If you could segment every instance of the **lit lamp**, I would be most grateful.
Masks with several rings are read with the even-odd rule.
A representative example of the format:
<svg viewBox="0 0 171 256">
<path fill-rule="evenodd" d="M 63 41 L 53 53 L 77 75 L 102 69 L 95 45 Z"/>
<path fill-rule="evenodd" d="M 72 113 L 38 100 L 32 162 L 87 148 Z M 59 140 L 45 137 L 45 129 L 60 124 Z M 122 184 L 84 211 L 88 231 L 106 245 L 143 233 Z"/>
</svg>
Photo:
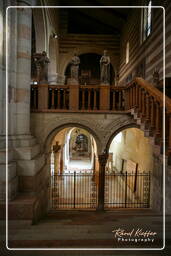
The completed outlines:
<svg viewBox="0 0 171 256">
<path fill-rule="evenodd" d="M 52 37 L 56 39 L 58 38 L 58 35 L 54 32 L 53 31 Z"/>
</svg>

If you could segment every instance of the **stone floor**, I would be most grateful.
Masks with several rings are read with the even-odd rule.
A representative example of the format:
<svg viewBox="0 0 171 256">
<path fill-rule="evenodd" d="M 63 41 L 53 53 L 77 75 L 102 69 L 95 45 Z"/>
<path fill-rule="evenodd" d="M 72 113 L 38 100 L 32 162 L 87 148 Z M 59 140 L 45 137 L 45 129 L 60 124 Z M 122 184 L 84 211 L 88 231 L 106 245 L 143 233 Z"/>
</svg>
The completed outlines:
<svg viewBox="0 0 171 256">
<path fill-rule="evenodd" d="M 107 249 L 111 249 L 137 247 L 137 248 L 144 247 L 149 248 L 153 247 L 158 248 L 162 247 L 162 217 L 159 215 L 155 215 L 151 210 L 130 210 L 127 209 L 123 210 L 117 210 L 109 212 L 88 212 L 68 211 L 48 214 L 48 216 L 35 225 L 31 225 L 29 221 L 13 221 L 9 222 L 9 248 L 34 248 L 30 251 L 6 251 L 2 245 L 0 255 L 43 255 L 120 255 L 169 255 L 167 253 L 171 247 L 171 217 L 167 218 L 166 232 L 167 246 L 164 251 L 148 251 L 150 250 L 142 251 L 122 251 L 118 249 L 117 251 L 106 250 Z M 144 231 L 149 230 L 157 232 L 154 242 L 137 242 L 139 243 L 131 242 L 118 242 L 111 230 L 122 228 L 130 232 L 133 228 L 136 230 L 141 227 Z M 98 248 L 99 250 L 94 251 L 76 250 L 73 248 Z M 63 248 L 63 251 L 49 251 L 49 249 L 53 249 L 55 248 Z M 46 248 L 46 251 L 35 251 L 35 248 Z M 4 229 L 4 223 L 1 223 L 1 228 Z M 66 251 L 67 248 L 71 248 L 74 250 Z M 5 235 L 2 236 L 3 240 L 5 239 Z"/>
<path fill-rule="evenodd" d="M 67 169 L 71 169 L 71 170 L 75 169 L 76 171 L 87 169 L 92 169 L 92 164 L 90 160 L 83 160 L 85 161 L 81 160 L 73 160 L 69 161 L 69 162 L 67 166 Z"/>
</svg>

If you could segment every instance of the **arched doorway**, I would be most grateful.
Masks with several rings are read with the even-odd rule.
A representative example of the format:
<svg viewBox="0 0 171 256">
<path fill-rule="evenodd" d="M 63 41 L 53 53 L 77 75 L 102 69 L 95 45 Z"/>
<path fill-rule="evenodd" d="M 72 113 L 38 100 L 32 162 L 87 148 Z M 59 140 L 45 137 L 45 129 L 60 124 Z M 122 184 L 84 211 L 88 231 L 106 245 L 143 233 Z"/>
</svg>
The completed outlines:
<svg viewBox="0 0 171 256">
<path fill-rule="evenodd" d="M 55 134 L 52 140 L 50 148 L 50 197 L 49 210 L 53 210 L 88 209 L 96 209 L 97 205 L 98 172 L 98 164 L 97 147 L 96 142 L 94 138 L 90 132 L 80 127 L 75 127 L 70 126 L 62 129 Z"/>
<path fill-rule="evenodd" d="M 109 151 L 109 155 L 105 171 L 105 208 L 150 208 L 150 178 L 153 167 L 153 150 L 148 138 L 144 137 L 144 133 L 140 129 L 136 128 L 130 128 L 119 131 L 110 142 Z"/>
<path fill-rule="evenodd" d="M 83 85 L 93 85 L 100 84 L 100 60 L 101 56 L 100 54 L 92 53 L 87 53 L 79 55 L 80 60 L 79 73 L 79 83 Z M 114 84 L 113 83 L 115 77 L 115 74 L 113 68 L 113 67 L 110 63 L 110 77 L 111 79 L 110 84 Z M 66 84 L 69 77 L 70 79 L 70 65 L 72 64 L 68 64 L 68 65 L 65 72 L 66 82 Z"/>
</svg>

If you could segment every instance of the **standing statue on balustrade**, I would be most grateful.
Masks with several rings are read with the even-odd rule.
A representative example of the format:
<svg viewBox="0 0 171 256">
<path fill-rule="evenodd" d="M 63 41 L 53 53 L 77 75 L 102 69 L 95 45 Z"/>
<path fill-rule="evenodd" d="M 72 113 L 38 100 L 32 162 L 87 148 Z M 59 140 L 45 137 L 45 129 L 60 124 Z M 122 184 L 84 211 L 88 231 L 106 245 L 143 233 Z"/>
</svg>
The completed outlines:
<svg viewBox="0 0 171 256">
<path fill-rule="evenodd" d="M 71 80 L 76 81 L 78 84 L 79 78 L 79 69 L 80 59 L 75 53 L 71 60 Z"/>
<path fill-rule="evenodd" d="M 110 58 L 107 54 L 107 50 L 104 50 L 104 55 L 101 57 L 100 62 L 100 68 L 101 76 L 100 74 L 101 84 L 109 85 L 110 83 Z"/>
<path fill-rule="evenodd" d="M 36 65 L 37 73 L 37 78 L 38 82 L 47 82 L 48 80 L 48 65 L 50 62 L 48 56 L 47 58 L 47 54 L 44 50 L 41 54 L 36 54 L 36 57 L 34 59 Z"/>
</svg>

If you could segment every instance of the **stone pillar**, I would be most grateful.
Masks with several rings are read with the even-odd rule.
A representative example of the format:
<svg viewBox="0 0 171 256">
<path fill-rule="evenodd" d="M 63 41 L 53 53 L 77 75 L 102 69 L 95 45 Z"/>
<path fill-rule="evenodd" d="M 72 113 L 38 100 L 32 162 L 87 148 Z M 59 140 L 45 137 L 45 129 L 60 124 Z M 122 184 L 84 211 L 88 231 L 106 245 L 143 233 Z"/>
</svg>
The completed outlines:
<svg viewBox="0 0 171 256">
<path fill-rule="evenodd" d="M 17 66 L 16 89 L 16 93 L 15 91 L 16 97 L 16 134 L 30 134 L 30 92 L 31 70 L 31 39 L 32 13 L 31 8 L 18 8 L 17 11 L 17 32 L 18 30 L 17 37 Z M 30 2 L 31 1 L 25 1 L 29 6 Z"/>
<path fill-rule="evenodd" d="M 48 109 L 48 84 L 39 84 L 38 87 L 38 108 L 39 110 Z"/>
<path fill-rule="evenodd" d="M 79 85 L 77 84 L 72 85 L 74 84 L 70 85 L 69 86 L 69 109 L 72 110 L 78 110 L 79 106 Z"/>
<path fill-rule="evenodd" d="M 9 108 L 9 130 L 8 171 L 9 203 L 9 219 L 11 218 L 34 219 L 34 215 L 36 216 L 40 214 L 40 209 L 45 201 L 45 194 L 47 194 L 47 180 L 45 176 L 45 159 L 44 155 L 40 153 L 40 147 L 37 143 L 35 138 L 30 133 L 30 96 L 31 64 L 31 35 L 32 17 L 31 8 L 17 8 L 15 9 L 9 9 L 9 16 L 11 20 L 9 24 L 9 38 L 8 47 L 10 72 L 8 72 L 9 100 L 8 104 Z M 31 0 L 27 0 L 25 1 L 18 1 L 16 5 L 34 5 Z M 13 32 L 15 35 L 17 45 L 12 44 Z M 25 209 L 24 214 L 19 214 L 23 209 Z M 16 26 L 16 30 L 12 29 L 14 25 Z M 16 194 L 19 190 L 20 195 Z"/>
<path fill-rule="evenodd" d="M 100 85 L 100 110 L 109 110 L 110 104 L 110 86 L 108 85 Z"/>
<path fill-rule="evenodd" d="M 5 208 L 1 208 L 5 202 L 6 192 L 6 136 L 5 138 L 6 132 L 6 65 L 6 35 L 6 14 L 7 3 L 4 1 L 0 1 L 0 8 L 1 12 L 0 19 L 0 73 L 0 79 L 1 83 L 0 88 L 0 110 L 1 108 L 0 114 L 0 219 L 5 215 Z M 8 27 L 8 33 L 13 32 L 8 41 L 7 49 L 9 49 L 11 45 L 11 40 L 13 43 L 13 51 L 8 52 L 9 59 L 12 59 L 12 63 L 8 68 L 8 78 L 10 73 L 14 82 L 15 80 L 15 51 L 16 41 L 15 37 L 16 33 L 16 28 L 15 24 L 16 20 L 16 13 L 14 10 L 13 14 L 9 13 L 8 18 L 8 24 L 10 24 Z M 8 169 L 9 180 L 8 189 L 8 198 L 14 198 L 17 192 L 17 183 L 18 181 L 16 177 L 16 163 L 12 161 L 13 157 L 13 153 L 11 149 L 9 149 L 8 154 L 8 158 L 9 162 Z M 8 81 L 9 87 L 8 86 L 9 101 L 7 102 L 8 108 L 14 91 L 11 85 L 11 81 Z M 10 116 L 14 119 L 13 115 Z"/>
<path fill-rule="evenodd" d="M 94 158 L 95 164 L 95 170 L 94 168 L 95 172 L 95 182 L 98 187 L 99 181 L 99 164 L 98 157 L 95 156 L 95 160 Z"/>
<path fill-rule="evenodd" d="M 104 153 L 100 155 L 98 155 L 99 163 L 99 177 L 98 194 L 98 206 L 97 210 L 104 210 L 104 194 L 105 178 L 105 168 L 108 158 L 108 154 Z"/>
</svg>

